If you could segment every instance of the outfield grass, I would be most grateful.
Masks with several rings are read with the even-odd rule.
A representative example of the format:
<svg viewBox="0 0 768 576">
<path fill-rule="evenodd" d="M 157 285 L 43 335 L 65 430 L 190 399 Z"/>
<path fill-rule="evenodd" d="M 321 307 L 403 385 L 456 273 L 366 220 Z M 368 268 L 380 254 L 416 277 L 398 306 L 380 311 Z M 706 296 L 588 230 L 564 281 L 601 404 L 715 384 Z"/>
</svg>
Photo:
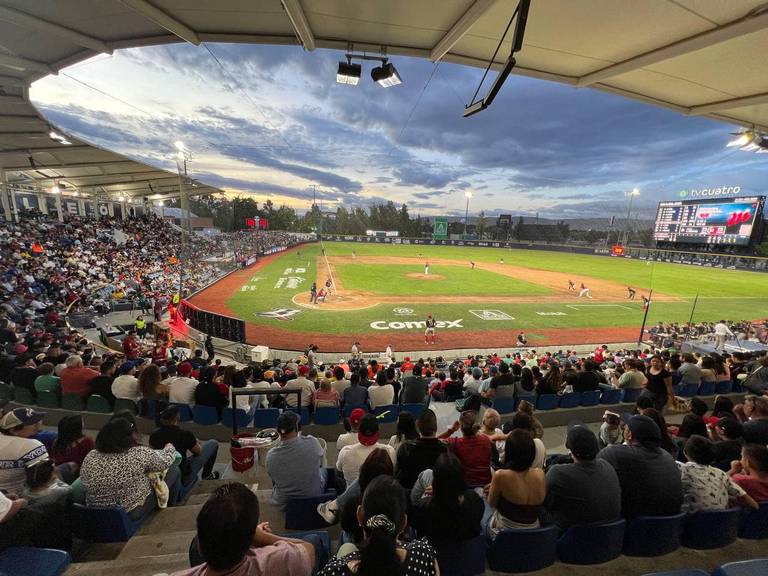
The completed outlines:
<svg viewBox="0 0 768 576">
<path fill-rule="evenodd" d="M 498 304 L 492 302 L 493 294 L 531 294 L 531 289 L 547 292 L 545 287 L 529 284 L 535 277 L 535 269 L 523 281 L 467 267 L 431 266 L 430 271 L 450 278 L 463 277 L 452 294 L 488 293 L 490 302 L 486 304 L 414 304 L 409 302 L 407 294 L 436 293 L 446 282 L 415 280 L 417 288 L 405 287 L 403 275 L 409 266 L 396 266 L 397 275 L 382 275 L 381 264 L 352 264 L 339 266 L 345 287 L 386 294 L 403 293 L 402 303 L 382 305 L 362 310 L 344 311 L 304 309 L 292 322 L 258 317 L 256 313 L 279 308 L 298 308 L 291 300 L 297 293 L 308 302 L 310 284 L 316 276 L 316 257 L 321 253 L 319 244 L 301 248 L 301 258 L 290 252 L 254 273 L 254 280 L 228 300 L 227 304 L 234 314 L 248 321 L 292 331 L 312 331 L 332 333 L 378 333 L 395 335 L 403 330 L 377 331 L 370 325 L 375 322 L 404 322 L 422 320 L 428 313 L 447 321 L 461 320 L 461 328 L 475 330 L 524 328 L 534 335 L 537 328 L 567 328 L 639 326 L 643 315 L 642 304 L 630 301 L 606 305 L 565 298 L 562 303 Z M 329 243 L 324 246 L 328 255 L 349 256 L 353 250 L 360 256 L 385 256 L 463 259 L 479 262 L 497 262 L 502 256 L 506 263 L 538 269 L 572 272 L 574 280 L 578 282 L 579 274 L 633 285 L 647 289 L 651 281 L 655 290 L 682 298 L 677 302 L 654 302 L 649 313 L 649 322 L 688 320 L 696 291 L 700 294 L 694 320 L 751 319 L 768 316 L 768 275 L 755 273 L 624 259 L 550 252 L 483 248 L 368 245 L 352 243 Z M 513 320 L 492 321 L 482 320 L 470 311 L 478 308 L 498 310 L 510 316 Z M 276 287 L 280 278 L 305 277 L 305 282 L 294 288 Z M 395 314 L 394 308 L 409 307 L 413 312 L 407 316 Z M 471 281 L 479 273 L 491 275 L 480 283 Z M 423 273 L 423 264 L 414 264 L 414 271 Z M 295 273 L 296 268 L 304 268 L 304 273 Z"/>
<path fill-rule="evenodd" d="M 407 295 L 465 295 L 469 296 L 496 295 L 547 295 L 554 292 L 546 287 L 479 269 L 472 270 L 469 266 L 430 265 L 429 271 L 431 278 L 424 276 L 424 266 L 420 264 L 408 265 L 374 264 L 356 264 L 334 265 L 341 282 L 345 289 L 365 291 L 385 295 L 403 295 L 407 300 Z M 443 276 L 439 281 L 434 279 L 436 275 Z M 418 275 L 409 277 L 409 273 Z"/>
</svg>

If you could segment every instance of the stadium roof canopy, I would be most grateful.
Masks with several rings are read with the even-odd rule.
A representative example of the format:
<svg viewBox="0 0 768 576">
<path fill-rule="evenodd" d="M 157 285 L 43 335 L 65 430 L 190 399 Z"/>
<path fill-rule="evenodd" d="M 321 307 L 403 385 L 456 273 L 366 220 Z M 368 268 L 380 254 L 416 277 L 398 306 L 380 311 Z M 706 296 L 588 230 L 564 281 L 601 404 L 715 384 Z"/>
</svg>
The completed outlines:
<svg viewBox="0 0 768 576">
<path fill-rule="evenodd" d="M 227 42 L 302 45 L 307 50 L 326 48 L 412 56 L 482 67 L 487 65 L 518 0 L 34 0 L 0 0 L 0 163 L 12 181 L 22 178 L 49 181 L 58 175 L 76 187 L 143 195 L 173 190 L 176 176 L 73 139 L 70 146 L 49 138 L 50 125 L 28 101 L 27 88 L 31 82 L 100 53 L 109 53 L 117 49 L 180 42 Z M 532 0 L 523 47 L 517 54 L 516 74 L 614 93 L 690 115 L 705 116 L 747 127 L 768 131 L 768 4 L 762 0 Z M 500 68 L 510 53 L 509 36 L 497 55 L 495 65 Z"/>
</svg>

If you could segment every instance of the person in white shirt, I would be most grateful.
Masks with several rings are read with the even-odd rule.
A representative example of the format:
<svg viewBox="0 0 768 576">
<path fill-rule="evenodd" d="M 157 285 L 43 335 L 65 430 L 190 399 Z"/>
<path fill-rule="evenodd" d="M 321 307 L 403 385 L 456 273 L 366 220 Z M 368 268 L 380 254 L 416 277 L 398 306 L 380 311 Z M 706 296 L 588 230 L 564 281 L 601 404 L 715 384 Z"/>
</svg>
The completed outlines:
<svg viewBox="0 0 768 576">
<path fill-rule="evenodd" d="M 394 388 L 392 384 L 387 384 L 386 372 L 384 370 L 377 372 L 376 379 L 376 383 L 368 388 L 368 396 L 371 409 L 374 409 L 378 406 L 392 405 L 394 402 Z"/>
<path fill-rule="evenodd" d="M 120 367 L 119 371 L 120 375 L 113 381 L 111 388 L 112 394 L 117 398 L 130 399 L 138 401 L 141 397 L 140 389 L 136 373 L 137 361 L 126 361 Z"/>
<path fill-rule="evenodd" d="M 336 469 L 342 473 L 348 485 L 358 478 L 360 468 L 367 457 L 372 451 L 378 448 L 386 450 L 391 459 L 394 467 L 396 456 L 394 448 L 386 444 L 379 443 L 379 428 L 378 421 L 373 414 L 367 414 L 361 419 L 358 434 L 358 442 L 350 446 L 346 446 L 339 451 L 336 465 Z"/>
<path fill-rule="evenodd" d="M 342 398 L 345 390 L 351 386 L 351 384 L 349 380 L 345 378 L 345 373 L 344 369 L 340 366 L 336 366 L 333 370 L 333 375 L 334 379 L 331 384 L 333 389 L 336 390 L 340 398 Z"/>
<path fill-rule="evenodd" d="M 314 383 L 306 377 L 309 373 L 309 369 L 306 365 L 298 366 L 298 377 L 294 379 L 290 380 L 286 383 L 285 389 L 302 389 L 301 400 L 301 407 L 306 407 L 311 405 L 315 389 Z M 288 394 L 285 396 L 287 405 L 294 408 L 297 407 L 297 394 Z"/>
<path fill-rule="evenodd" d="M 49 459 L 47 449 L 40 441 L 23 436 L 23 429 L 28 426 L 38 426 L 46 413 L 36 411 L 30 408 L 18 408 L 7 413 L 0 422 L 1 431 L 0 438 L 0 490 L 14 496 L 21 497 L 26 496 L 28 491 L 26 470 L 41 462 Z"/>
<path fill-rule="evenodd" d="M 733 337 L 734 335 L 732 331 L 728 327 L 725 323 L 725 320 L 721 320 L 715 324 L 714 330 L 715 336 L 715 348 L 720 350 L 724 349 L 725 343 L 728 337 Z"/>
<path fill-rule="evenodd" d="M 341 451 L 345 447 L 358 443 L 358 431 L 360 423 L 366 412 L 360 408 L 354 408 L 351 412 L 348 420 L 351 430 L 338 436 L 336 443 L 337 451 Z"/>
<path fill-rule="evenodd" d="M 389 344 L 386 349 L 385 354 L 388 363 L 392 361 L 393 353 L 393 348 L 391 344 Z"/>
<path fill-rule="evenodd" d="M 195 401 L 195 391 L 199 382 L 191 377 L 192 369 L 191 364 L 184 362 L 178 366 L 177 372 L 177 376 L 168 379 L 166 382 L 169 388 L 169 401 L 172 403 L 178 403 L 190 405 L 194 405 Z"/>
</svg>

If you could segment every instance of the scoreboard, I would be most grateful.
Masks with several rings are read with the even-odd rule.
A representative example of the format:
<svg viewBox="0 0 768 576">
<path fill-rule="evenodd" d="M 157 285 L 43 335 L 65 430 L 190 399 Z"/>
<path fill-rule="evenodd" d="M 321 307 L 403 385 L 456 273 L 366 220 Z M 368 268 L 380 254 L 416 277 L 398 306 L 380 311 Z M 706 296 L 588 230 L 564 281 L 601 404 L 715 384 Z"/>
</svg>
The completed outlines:
<svg viewBox="0 0 768 576">
<path fill-rule="evenodd" d="M 659 203 L 654 229 L 654 237 L 656 241 L 704 244 L 731 245 L 744 246 L 749 245 L 755 232 L 759 230 L 765 196 L 747 197 L 667 201 Z"/>
</svg>

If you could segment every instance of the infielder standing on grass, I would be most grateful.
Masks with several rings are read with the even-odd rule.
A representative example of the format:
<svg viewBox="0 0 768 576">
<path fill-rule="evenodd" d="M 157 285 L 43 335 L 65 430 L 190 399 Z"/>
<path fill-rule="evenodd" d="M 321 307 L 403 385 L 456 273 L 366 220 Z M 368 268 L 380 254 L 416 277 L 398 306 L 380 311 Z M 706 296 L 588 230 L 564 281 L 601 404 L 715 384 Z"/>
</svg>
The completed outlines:
<svg viewBox="0 0 768 576">
<path fill-rule="evenodd" d="M 426 344 L 432 343 L 432 344 L 436 343 L 436 335 L 435 333 L 436 323 L 431 314 L 426 318 L 425 339 Z"/>
<path fill-rule="evenodd" d="M 430 262 L 426 261 L 424 266 L 425 266 L 424 270 L 424 274 L 425 276 L 429 274 L 429 263 Z"/>
<path fill-rule="evenodd" d="M 592 297 L 590 294 L 590 289 L 582 282 L 580 285 L 580 291 L 578 295 L 579 298 L 586 296 L 587 298 L 592 299 Z"/>
</svg>

